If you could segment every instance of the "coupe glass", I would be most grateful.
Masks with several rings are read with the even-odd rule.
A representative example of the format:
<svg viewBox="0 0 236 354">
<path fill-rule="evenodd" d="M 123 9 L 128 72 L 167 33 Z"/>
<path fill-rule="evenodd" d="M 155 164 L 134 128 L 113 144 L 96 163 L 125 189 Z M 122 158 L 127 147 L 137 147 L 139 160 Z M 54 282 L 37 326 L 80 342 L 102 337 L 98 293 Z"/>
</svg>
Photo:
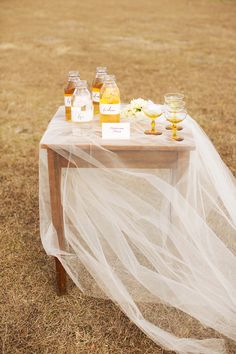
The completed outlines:
<svg viewBox="0 0 236 354">
<path fill-rule="evenodd" d="M 177 135 L 177 131 L 178 131 L 177 125 L 185 119 L 187 114 L 187 111 L 183 109 L 184 110 L 174 111 L 166 110 L 165 112 L 165 116 L 168 121 L 172 123 L 171 127 L 172 133 L 171 139 L 177 141 L 182 141 L 185 139 Z"/>
<path fill-rule="evenodd" d="M 165 103 L 169 104 L 170 102 L 175 101 L 183 101 L 184 97 L 184 95 L 180 93 L 168 93 L 164 95 Z"/>
<path fill-rule="evenodd" d="M 164 95 L 165 103 L 167 107 L 168 110 L 177 111 L 181 110 L 179 109 L 184 109 L 185 105 L 185 102 L 183 101 L 184 97 L 184 95 L 180 93 L 168 93 Z M 172 126 L 170 125 L 165 128 L 168 130 L 172 130 Z M 178 125 L 177 130 L 181 130 L 184 128 Z"/>
<path fill-rule="evenodd" d="M 144 133 L 148 135 L 160 135 L 162 134 L 160 131 L 156 130 L 155 119 L 161 116 L 163 112 L 163 108 L 162 105 L 158 105 L 153 103 L 147 103 L 149 104 L 145 105 L 142 109 L 145 115 L 152 120 L 151 123 L 151 129 L 149 130 L 145 130 L 145 132 Z"/>
</svg>

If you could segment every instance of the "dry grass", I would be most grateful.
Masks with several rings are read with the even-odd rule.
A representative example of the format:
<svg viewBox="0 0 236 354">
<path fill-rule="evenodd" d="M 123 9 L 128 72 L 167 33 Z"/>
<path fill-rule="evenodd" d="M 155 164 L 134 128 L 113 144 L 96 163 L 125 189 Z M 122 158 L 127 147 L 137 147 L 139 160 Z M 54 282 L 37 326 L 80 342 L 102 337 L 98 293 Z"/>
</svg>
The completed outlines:
<svg viewBox="0 0 236 354">
<path fill-rule="evenodd" d="M 71 0 L 63 1 L 49 0 L 34 1 L 1 0 L 1 42 L 0 46 L 1 78 L 1 191 L 0 206 L 1 210 L 0 265 L 1 278 L 0 307 L 1 354 L 63 354 L 105 353 L 120 354 L 158 354 L 164 352 L 135 327 L 111 302 L 84 297 L 70 281 L 69 296 L 57 297 L 55 293 L 54 276 L 54 265 L 45 254 L 40 242 L 38 216 L 38 143 L 48 121 L 62 101 L 62 90 L 66 72 L 71 69 L 79 69 L 83 77 L 91 81 L 96 65 L 106 64 L 117 76 L 123 99 L 142 96 L 160 101 L 165 92 L 175 90 L 187 92 L 187 104 L 190 112 L 204 128 L 215 144 L 224 160 L 231 169 L 235 173 L 235 65 L 236 56 L 235 23 L 236 3 L 232 1 L 207 0 L 203 1 L 185 0 L 168 1 L 162 0 L 119 0 L 87 1 Z M 196 327 L 183 330 L 184 335 L 202 335 L 203 330 Z M 236 347 L 231 343 L 228 347 L 228 353 L 236 353 Z"/>
</svg>

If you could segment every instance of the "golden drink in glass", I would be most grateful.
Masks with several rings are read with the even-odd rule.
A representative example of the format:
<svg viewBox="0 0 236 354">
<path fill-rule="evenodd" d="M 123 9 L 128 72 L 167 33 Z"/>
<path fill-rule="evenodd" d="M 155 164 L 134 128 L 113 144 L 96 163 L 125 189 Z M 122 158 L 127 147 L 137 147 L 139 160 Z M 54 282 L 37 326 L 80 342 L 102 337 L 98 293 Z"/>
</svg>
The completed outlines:
<svg viewBox="0 0 236 354">
<path fill-rule="evenodd" d="M 156 105 L 153 103 L 149 104 L 147 104 L 147 105 L 143 107 L 143 111 L 146 116 L 152 120 L 151 125 L 151 130 L 145 130 L 145 134 L 150 135 L 160 135 L 162 134 L 160 131 L 156 130 L 155 123 L 155 119 L 161 116 L 162 114 L 162 106 L 158 105 Z"/>
<path fill-rule="evenodd" d="M 177 135 L 177 133 L 178 129 L 177 124 L 181 122 L 186 118 L 187 113 L 185 110 L 181 110 L 178 112 L 174 112 L 166 111 L 165 115 L 167 120 L 172 123 L 171 127 L 172 131 L 172 134 L 171 139 L 177 141 L 182 141 L 185 139 Z"/>
<path fill-rule="evenodd" d="M 184 109 L 185 105 L 185 102 L 183 101 L 184 97 L 184 95 L 180 93 L 169 93 L 164 95 L 166 107 L 174 112 L 177 111 Z M 172 126 L 170 125 L 165 128 L 168 130 L 172 130 Z M 181 130 L 184 128 L 178 125 L 177 130 Z"/>
</svg>

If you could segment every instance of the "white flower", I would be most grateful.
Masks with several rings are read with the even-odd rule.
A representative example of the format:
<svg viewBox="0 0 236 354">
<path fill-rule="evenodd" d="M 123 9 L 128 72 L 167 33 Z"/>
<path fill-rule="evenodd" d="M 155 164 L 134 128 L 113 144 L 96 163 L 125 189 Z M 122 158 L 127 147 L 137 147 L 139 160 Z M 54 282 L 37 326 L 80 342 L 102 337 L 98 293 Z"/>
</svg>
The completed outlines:
<svg viewBox="0 0 236 354">
<path fill-rule="evenodd" d="M 132 108 L 130 104 L 126 106 L 122 109 L 121 113 L 122 115 L 122 116 L 126 118 L 135 117 L 136 111 L 136 110 Z"/>
<path fill-rule="evenodd" d="M 137 111 L 141 111 L 143 107 L 146 103 L 146 100 L 145 100 L 141 98 L 137 98 L 139 99 L 135 99 L 131 100 L 130 105 L 131 107 Z"/>
<path fill-rule="evenodd" d="M 130 104 L 126 105 L 122 110 L 121 113 L 122 117 L 127 118 L 134 118 L 140 114 L 140 112 L 145 111 L 148 113 L 150 110 L 150 112 L 154 112 L 155 114 L 159 114 L 160 110 L 162 113 L 162 107 L 163 106 L 154 104 L 155 103 L 150 100 L 148 100 L 148 101 L 141 98 L 137 98 L 139 99 L 135 99 L 131 100 Z"/>
</svg>

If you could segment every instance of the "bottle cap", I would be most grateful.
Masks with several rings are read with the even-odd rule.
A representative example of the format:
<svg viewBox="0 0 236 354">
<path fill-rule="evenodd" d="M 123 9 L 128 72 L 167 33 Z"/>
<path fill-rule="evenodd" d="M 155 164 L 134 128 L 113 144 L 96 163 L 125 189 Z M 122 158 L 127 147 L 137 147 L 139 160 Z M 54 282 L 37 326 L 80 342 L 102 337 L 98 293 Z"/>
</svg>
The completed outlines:
<svg viewBox="0 0 236 354">
<path fill-rule="evenodd" d="M 106 73 L 107 71 L 107 67 L 97 67 L 96 70 L 97 73 Z"/>
<path fill-rule="evenodd" d="M 115 75 L 105 75 L 104 80 L 105 81 L 115 81 L 116 79 Z"/>
<path fill-rule="evenodd" d="M 69 71 L 68 76 L 71 77 L 80 77 L 80 75 L 79 71 Z"/>
</svg>

